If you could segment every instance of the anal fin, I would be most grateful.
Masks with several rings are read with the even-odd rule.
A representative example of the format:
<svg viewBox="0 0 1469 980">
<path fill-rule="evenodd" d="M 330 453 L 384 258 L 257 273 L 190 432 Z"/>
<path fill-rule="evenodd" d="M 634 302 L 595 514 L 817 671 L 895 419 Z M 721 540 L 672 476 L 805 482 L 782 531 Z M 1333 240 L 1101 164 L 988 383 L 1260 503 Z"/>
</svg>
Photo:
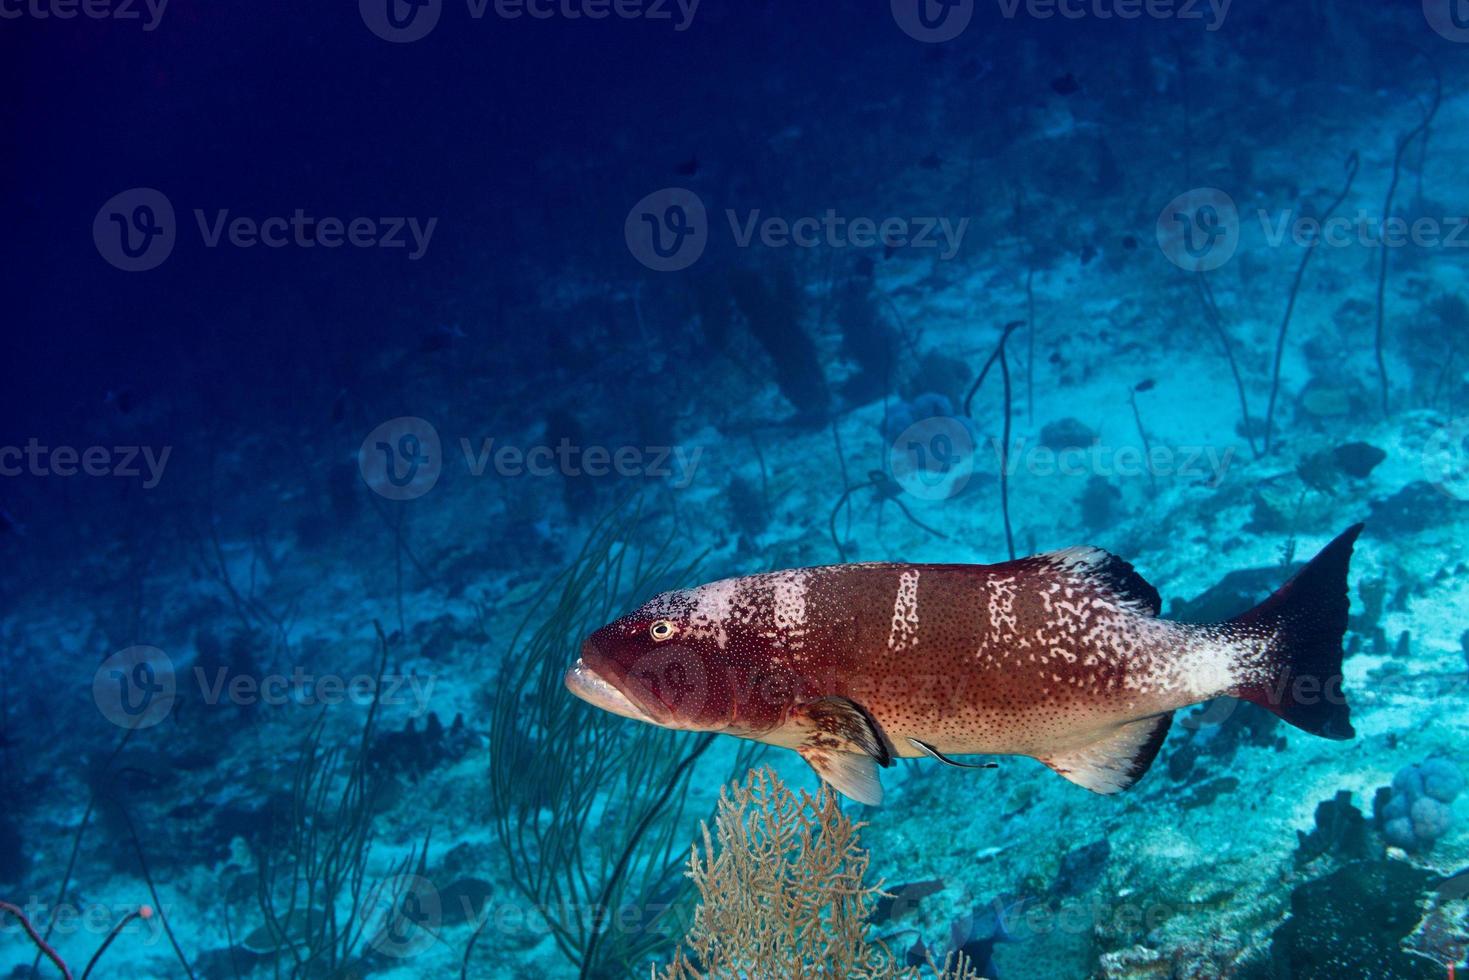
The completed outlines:
<svg viewBox="0 0 1469 980">
<path fill-rule="evenodd" d="M 1039 757 L 1042 762 L 1070 781 L 1098 793 L 1111 794 L 1127 789 L 1139 780 L 1152 764 L 1165 739 L 1173 713 L 1167 712 L 1119 725 L 1086 745 Z"/>
</svg>

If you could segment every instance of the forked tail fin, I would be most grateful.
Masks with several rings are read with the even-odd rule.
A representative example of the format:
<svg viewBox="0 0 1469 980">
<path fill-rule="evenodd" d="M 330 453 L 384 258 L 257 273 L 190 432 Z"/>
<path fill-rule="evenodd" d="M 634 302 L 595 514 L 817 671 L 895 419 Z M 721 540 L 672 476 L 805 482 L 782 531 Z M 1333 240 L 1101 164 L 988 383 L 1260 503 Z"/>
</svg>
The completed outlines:
<svg viewBox="0 0 1469 980">
<path fill-rule="evenodd" d="M 1329 739 L 1348 739 L 1355 735 L 1342 685 L 1342 643 L 1348 620 L 1347 576 L 1353 545 L 1364 525 L 1359 523 L 1345 530 L 1264 602 L 1229 623 L 1266 643 L 1263 659 L 1234 694 L 1261 706 L 1300 729 Z"/>
</svg>

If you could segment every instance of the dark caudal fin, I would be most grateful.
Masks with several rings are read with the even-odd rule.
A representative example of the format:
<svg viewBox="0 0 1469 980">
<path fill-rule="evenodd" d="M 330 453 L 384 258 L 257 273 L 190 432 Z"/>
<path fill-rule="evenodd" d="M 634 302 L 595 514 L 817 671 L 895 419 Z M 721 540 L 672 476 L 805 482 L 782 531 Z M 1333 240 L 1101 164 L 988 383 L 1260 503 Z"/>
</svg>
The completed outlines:
<svg viewBox="0 0 1469 980">
<path fill-rule="evenodd" d="M 1261 706 L 1302 730 L 1331 739 L 1347 739 L 1355 736 L 1342 686 L 1342 643 L 1348 620 L 1347 574 L 1353 546 L 1364 525 L 1359 523 L 1345 530 L 1267 600 L 1229 623 L 1269 642 L 1261 666 L 1248 672 L 1256 675 L 1234 693 Z"/>
</svg>

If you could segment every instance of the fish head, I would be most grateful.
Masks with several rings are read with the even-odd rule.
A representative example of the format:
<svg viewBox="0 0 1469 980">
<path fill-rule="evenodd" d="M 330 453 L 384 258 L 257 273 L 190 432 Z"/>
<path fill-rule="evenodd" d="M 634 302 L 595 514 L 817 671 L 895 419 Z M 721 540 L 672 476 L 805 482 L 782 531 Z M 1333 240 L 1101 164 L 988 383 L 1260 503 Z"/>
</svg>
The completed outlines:
<svg viewBox="0 0 1469 980">
<path fill-rule="evenodd" d="M 736 718 L 735 694 L 736 684 L 726 652 L 728 637 L 700 621 L 698 589 L 661 594 L 631 613 L 591 633 L 583 643 L 580 657 L 565 675 L 565 684 L 574 695 L 611 713 L 672 729 L 691 731 L 727 731 Z"/>
</svg>

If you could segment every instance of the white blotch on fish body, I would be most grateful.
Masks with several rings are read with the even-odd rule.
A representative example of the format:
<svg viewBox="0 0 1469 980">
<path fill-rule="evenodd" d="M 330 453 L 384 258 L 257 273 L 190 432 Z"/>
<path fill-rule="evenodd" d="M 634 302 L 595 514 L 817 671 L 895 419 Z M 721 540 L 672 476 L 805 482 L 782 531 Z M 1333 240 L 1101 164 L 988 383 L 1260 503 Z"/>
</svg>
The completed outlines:
<svg viewBox="0 0 1469 980">
<path fill-rule="evenodd" d="M 985 582 L 986 612 L 978 657 L 986 651 L 1003 648 L 1009 639 L 1016 634 L 1018 620 L 1014 607 L 1018 593 L 1016 577 L 1011 576 L 1003 578 L 994 577 Z M 1027 642 L 1021 646 L 1030 646 Z"/>
<path fill-rule="evenodd" d="M 799 569 L 775 574 L 772 586 L 772 603 L 773 625 L 778 637 L 783 638 L 789 650 L 799 650 L 803 646 L 806 635 L 807 611 L 806 601 L 810 575 L 806 570 Z"/>
<path fill-rule="evenodd" d="M 901 571 L 895 600 L 890 635 L 888 641 L 889 650 L 901 651 L 916 643 L 919 624 L 918 597 L 917 591 L 919 578 L 918 569 Z"/>
<path fill-rule="evenodd" d="M 693 638 L 713 638 L 721 651 L 726 648 L 728 641 L 726 625 L 736 605 L 736 599 L 742 583 L 740 579 L 726 579 L 692 589 L 693 606 L 689 613 L 687 629 Z"/>
</svg>

